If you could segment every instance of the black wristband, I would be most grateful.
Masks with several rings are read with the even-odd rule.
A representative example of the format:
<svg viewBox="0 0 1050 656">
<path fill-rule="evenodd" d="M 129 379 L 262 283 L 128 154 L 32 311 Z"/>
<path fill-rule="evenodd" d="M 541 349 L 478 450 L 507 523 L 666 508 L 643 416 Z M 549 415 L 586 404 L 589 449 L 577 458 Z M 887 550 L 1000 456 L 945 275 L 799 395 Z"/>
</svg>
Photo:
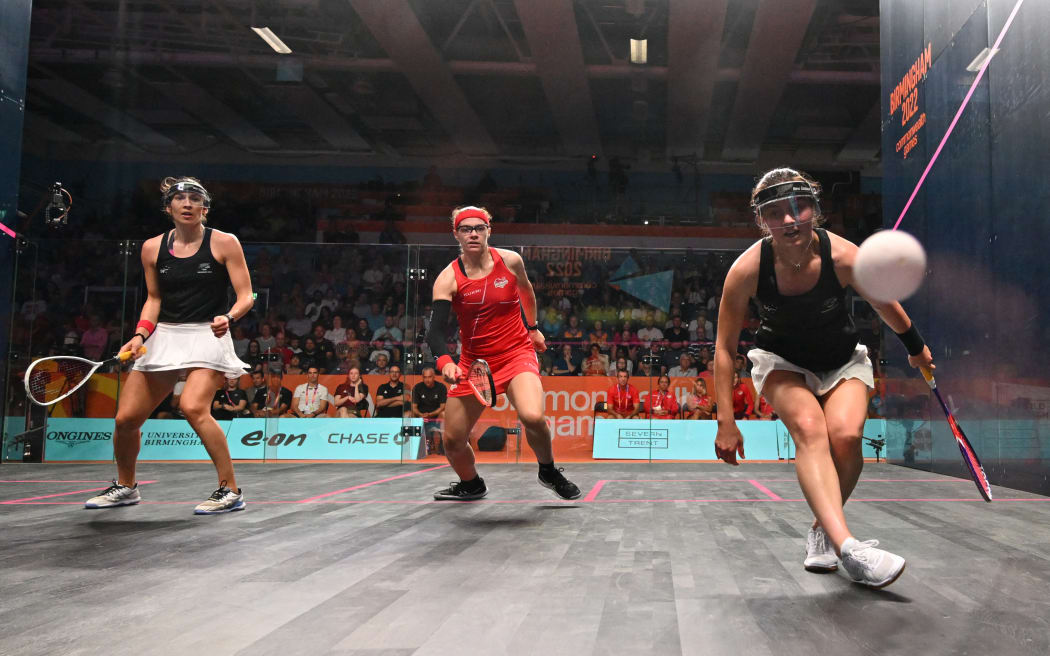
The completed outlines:
<svg viewBox="0 0 1050 656">
<path fill-rule="evenodd" d="M 526 321 L 525 325 L 528 331 L 534 331 L 539 329 L 538 324 L 529 325 Z"/>
<path fill-rule="evenodd" d="M 228 320 L 228 324 L 232 326 L 235 322 L 235 320 L 231 313 L 225 313 L 224 315 Z"/>
<path fill-rule="evenodd" d="M 910 356 L 914 356 L 920 354 L 925 347 L 925 343 L 915 326 L 913 322 L 908 330 L 903 333 L 895 333 L 902 342 Z"/>
<path fill-rule="evenodd" d="M 148 335 L 144 335 L 141 333 L 137 333 L 137 332 L 133 335 L 140 337 L 144 343 L 148 338 Z"/>
</svg>

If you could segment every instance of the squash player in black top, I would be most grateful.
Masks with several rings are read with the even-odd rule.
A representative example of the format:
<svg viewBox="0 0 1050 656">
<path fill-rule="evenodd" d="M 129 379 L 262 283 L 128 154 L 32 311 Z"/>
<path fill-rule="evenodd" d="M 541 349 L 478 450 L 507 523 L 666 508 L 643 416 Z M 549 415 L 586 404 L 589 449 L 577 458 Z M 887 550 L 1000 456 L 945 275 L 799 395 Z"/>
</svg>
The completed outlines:
<svg viewBox="0 0 1050 656">
<path fill-rule="evenodd" d="M 254 304 L 251 283 L 242 248 L 236 236 L 204 226 L 211 203 L 210 195 L 197 179 L 167 177 L 161 185 L 163 212 L 174 222 L 174 228 L 144 242 L 141 255 L 148 293 L 135 334 L 120 350 L 133 352 L 134 364 L 121 391 L 114 435 L 114 446 L 118 475 L 111 487 L 86 502 L 86 508 L 104 508 L 136 504 L 141 500 L 136 480 L 136 463 L 140 447 L 141 426 L 162 400 L 171 392 L 181 370 L 188 372 L 179 407 L 200 438 L 215 465 L 219 483 L 217 491 L 195 509 L 195 514 L 214 514 L 244 509 L 244 499 L 236 481 L 225 435 L 210 413 L 212 399 L 226 378 L 242 376 L 247 365 L 236 357 L 229 332 L 231 323 L 248 312 Z M 231 308 L 228 303 L 227 292 L 231 283 L 237 298 Z"/>
<path fill-rule="evenodd" d="M 877 540 L 857 541 L 848 529 L 842 507 L 857 483 L 863 465 L 861 438 L 867 407 L 867 389 L 873 386 L 872 367 L 846 307 L 845 285 L 851 285 L 863 296 L 853 280 L 852 267 L 858 246 L 817 226 L 820 222 L 819 185 L 805 174 L 790 168 L 777 168 L 763 175 L 751 194 L 757 223 L 767 235 L 740 256 L 727 273 L 719 312 L 715 360 L 715 387 L 717 407 L 731 407 L 730 381 L 740 332 L 752 297 L 756 299 L 761 322 L 754 349 L 747 354 L 754 364 L 752 375 L 757 391 L 766 397 L 788 429 L 796 445 L 796 473 L 815 519 L 809 531 L 804 566 L 809 571 L 832 571 L 841 564 L 853 581 L 872 587 L 888 586 L 904 571 L 905 559 L 877 547 Z M 907 347 L 911 366 L 932 366 L 931 354 L 900 304 L 867 300 Z M 744 455 L 743 438 L 731 413 L 719 413 L 715 455 L 733 465 Z"/>
</svg>

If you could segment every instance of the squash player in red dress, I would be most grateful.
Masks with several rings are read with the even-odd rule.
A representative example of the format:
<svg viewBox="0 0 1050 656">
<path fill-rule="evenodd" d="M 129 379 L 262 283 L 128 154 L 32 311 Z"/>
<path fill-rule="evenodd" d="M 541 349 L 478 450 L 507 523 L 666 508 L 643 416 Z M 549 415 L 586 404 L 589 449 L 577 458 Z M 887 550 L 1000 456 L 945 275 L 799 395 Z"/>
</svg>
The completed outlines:
<svg viewBox="0 0 1050 656">
<path fill-rule="evenodd" d="M 453 233 L 461 248 L 461 255 L 439 274 L 433 288 L 433 312 L 428 342 L 437 360 L 437 368 L 450 384 L 444 422 L 444 439 L 447 458 L 460 480 L 433 495 L 438 500 L 471 500 L 483 498 L 489 490 L 475 468 L 475 458 L 467 437 L 485 409 L 464 381 L 472 362 L 479 358 L 487 361 L 491 369 L 496 394 L 506 393 L 517 414 L 539 463 L 538 481 L 562 499 L 570 500 L 582 496 L 579 488 L 567 479 L 554 464 L 550 431 L 544 416 L 544 396 L 536 354 L 546 350 L 545 338 L 536 325 L 536 296 L 520 255 L 512 251 L 490 247 L 488 243 L 491 215 L 483 208 L 466 206 L 452 212 Z M 458 365 L 447 351 L 446 328 L 450 314 L 454 310 L 458 319 L 462 349 Z"/>
</svg>

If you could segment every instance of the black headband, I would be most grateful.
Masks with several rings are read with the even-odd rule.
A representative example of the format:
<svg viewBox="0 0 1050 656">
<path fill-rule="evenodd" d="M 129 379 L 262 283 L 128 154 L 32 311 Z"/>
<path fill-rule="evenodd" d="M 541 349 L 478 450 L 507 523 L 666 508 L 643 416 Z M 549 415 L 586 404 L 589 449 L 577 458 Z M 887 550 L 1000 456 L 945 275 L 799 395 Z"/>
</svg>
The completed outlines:
<svg viewBox="0 0 1050 656">
<path fill-rule="evenodd" d="M 771 185 L 763 189 L 756 194 L 752 204 L 754 209 L 758 209 L 767 203 L 795 196 L 806 196 L 811 197 L 816 201 L 817 195 L 811 184 L 805 181 L 794 180 Z"/>
<path fill-rule="evenodd" d="M 196 193 L 202 196 L 204 200 L 203 207 L 210 208 L 211 203 L 211 199 L 210 195 L 204 187 L 197 183 L 189 181 L 181 181 L 172 185 L 165 193 L 163 199 L 163 204 L 165 208 L 169 205 L 174 196 L 179 193 Z"/>
</svg>

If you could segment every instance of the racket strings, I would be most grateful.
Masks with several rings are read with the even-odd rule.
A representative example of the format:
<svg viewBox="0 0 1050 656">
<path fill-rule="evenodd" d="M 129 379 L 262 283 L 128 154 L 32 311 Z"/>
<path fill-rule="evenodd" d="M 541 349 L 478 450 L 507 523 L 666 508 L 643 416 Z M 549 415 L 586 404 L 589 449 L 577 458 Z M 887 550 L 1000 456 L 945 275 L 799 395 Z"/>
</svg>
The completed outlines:
<svg viewBox="0 0 1050 656">
<path fill-rule="evenodd" d="M 94 364 L 77 360 L 59 360 L 54 362 L 54 369 L 47 369 L 37 368 L 30 371 L 28 378 L 28 391 L 31 397 L 38 403 L 47 404 L 57 399 L 70 391 L 75 389 L 93 372 Z"/>
<path fill-rule="evenodd" d="M 474 387 L 487 403 L 491 404 L 493 397 L 493 391 L 490 382 L 490 378 L 488 370 L 484 367 L 480 366 L 472 366 L 469 373 L 469 380 Z"/>
</svg>

